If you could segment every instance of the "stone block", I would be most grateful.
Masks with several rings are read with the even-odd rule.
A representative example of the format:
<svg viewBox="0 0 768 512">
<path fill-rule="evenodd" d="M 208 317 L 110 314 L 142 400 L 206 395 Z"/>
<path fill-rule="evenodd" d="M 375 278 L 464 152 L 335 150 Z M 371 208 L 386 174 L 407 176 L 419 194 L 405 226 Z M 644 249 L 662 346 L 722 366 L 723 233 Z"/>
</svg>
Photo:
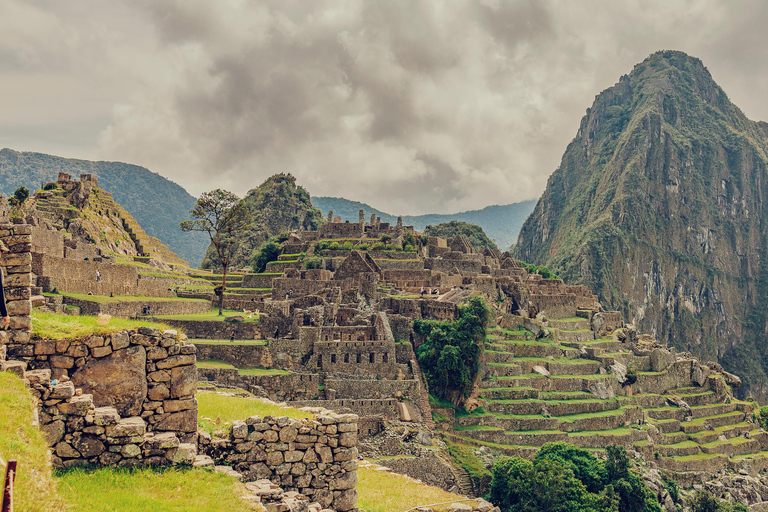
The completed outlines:
<svg viewBox="0 0 768 512">
<path fill-rule="evenodd" d="M 197 409 L 197 402 L 196 398 L 189 398 L 191 399 L 175 400 L 165 400 L 163 403 L 163 411 L 170 413 L 177 412 L 182 410 Z"/>
<path fill-rule="evenodd" d="M 113 405 L 121 416 L 134 416 L 140 414 L 142 410 L 142 405 L 147 394 L 146 363 L 146 353 L 144 347 L 138 346 L 132 346 L 128 348 L 114 351 L 106 357 L 88 360 L 85 365 L 72 375 L 72 381 L 85 392 L 93 393 L 94 397 L 94 403 L 98 406 Z"/>
<path fill-rule="evenodd" d="M 5 289 L 6 301 L 14 301 L 18 300 L 31 299 L 31 289 L 28 287 L 12 287 L 6 286 Z"/>
<path fill-rule="evenodd" d="M 191 464 L 194 462 L 197 455 L 197 449 L 196 445 L 189 443 L 181 443 L 178 447 L 169 449 L 165 457 L 174 464 Z"/>
<path fill-rule="evenodd" d="M 51 355 L 56 354 L 56 341 L 38 340 L 35 344 L 35 355 Z"/>
<path fill-rule="evenodd" d="M 353 489 L 343 490 L 338 496 L 335 496 L 331 507 L 338 512 L 345 512 L 353 509 L 356 507 L 358 495 L 357 490 Z"/>
<path fill-rule="evenodd" d="M 188 366 L 179 366 L 171 368 L 171 385 L 170 389 L 172 398 L 176 398 L 193 395 L 196 391 L 197 375 L 197 368 L 193 365 Z M 188 356 L 177 356 L 180 357 L 190 357 Z"/>
<path fill-rule="evenodd" d="M 165 369 L 188 365 L 194 365 L 196 361 L 196 357 L 193 355 L 177 355 L 173 356 L 170 356 L 163 360 L 158 361 L 156 365 L 158 369 Z"/>
<path fill-rule="evenodd" d="M 170 414 L 166 417 L 159 421 L 154 426 L 154 431 L 196 432 L 197 428 L 197 410 L 192 410 L 182 411 Z"/>
<path fill-rule="evenodd" d="M 140 334 L 136 334 L 130 337 L 133 344 L 140 345 L 145 347 L 149 347 L 156 346 L 159 340 L 160 339 L 147 336 Z"/>
<path fill-rule="evenodd" d="M 334 459 L 332 450 L 328 446 L 319 444 L 315 446 L 315 450 L 320 458 L 320 461 L 327 464 L 332 463 Z"/>
<path fill-rule="evenodd" d="M 106 406 L 108 407 L 97 407 L 94 411 L 93 423 L 98 426 L 109 426 L 116 425 L 120 420 L 120 415 L 114 407 Z"/>
<path fill-rule="evenodd" d="M 232 437 L 235 439 L 245 439 L 248 434 L 248 427 L 244 420 L 242 421 L 237 420 L 232 422 Z"/>
<path fill-rule="evenodd" d="M 92 348 L 91 353 L 95 358 L 99 358 L 107 356 L 112 353 L 112 348 L 109 346 L 105 346 L 101 347 Z"/>
<path fill-rule="evenodd" d="M 129 417 L 120 419 L 117 424 L 113 425 L 107 427 L 106 432 L 107 436 L 116 438 L 118 437 L 143 436 L 146 432 L 146 423 L 141 417 Z"/>
<path fill-rule="evenodd" d="M 269 466 L 277 466 L 284 463 L 283 453 L 279 451 L 267 452 L 266 464 Z"/>
<path fill-rule="evenodd" d="M 98 456 L 105 451 L 105 445 L 95 436 L 84 435 L 77 438 L 73 438 L 72 443 L 73 447 L 85 458 L 90 458 Z"/>
<path fill-rule="evenodd" d="M 58 383 L 53 387 L 49 396 L 49 399 L 67 399 L 73 397 L 75 394 L 75 388 L 74 384 L 70 381 L 66 382 L 62 382 Z"/>
<path fill-rule="evenodd" d="M 93 406 L 93 397 L 89 394 L 85 394 L 72 397 L 69 401 L 60 403 L 58 406 L 59 410 L 62 414 L 80 416 L 85 416 Z"/>
<path fill-rule="evenodd" d="M 159 329 L 148 327 L 143 326 L 138 328 L 138 333 L 145 336 L 148 336 L 160 338 L 162 335 L 161 331 Z"/>
<path fill-rule="evenodd" d="M 28 274 L 11 274 L 6 277 L 4 281 L 4 285 L 8 287 L 28 287 L 32 286 L 31 274 L 27 273 Z"/>
<path fill-rule="evenodd" d="M 168 382 L 171 380 L 171 376 L 168 372 L 164 371 L 153 371 L 146 376 L 150 381 L 157 382 Z"/>
<path fill-rule="evenodd" d="M 7 372 L 13 373 L 17 375 L 21 378 L 23 378 L 27 364 L 26 362 L 20 361 L 0 361 L 0 370 Z"/>
<path fill-rule="evenodd" d="M 279 437 L 280 441 L 284 443 L 288 443 L 293 442 L 296 438 L 299 431 L 295 428 L 290 426 L 285 426 L 287 427 L 282 428 L 279 433 Z"/>
<path fill-rule="evenodd" d="M 63 368 L 68 369 L 74 367 L 74 358 L 70 356 L 64 356 L 56 355 L 49 358 L 50 365 L 55 368 Z"/>
<path fill-rule="evenodd" d="M 356 447 L 354 448 L 339 448 L 334 450 L 334 461 L 338 462 L 356 459 L 358 455 L 358 451 Z"/>
<path fill-rule="evenodd" d="M 122 447 L 120 454 L 127 458 L 133 458 L 138 457 L 141 453 L 141 449 L 138 445 L 134 444 L 127 444 Z"/>
<path fill-rule="evenodd" d="M 7 302 L 7 311 L 10 316 L 28 315 L 32 312 L 32 307 L 31 300 L 27 299 L 25 300 L 21 300 L 11 301 Z"/>
<path fill-rule="evenodd" d="M 54 446 L 61 440 L 64 435 L 65 431 L 65 423 L 61 420 L 57 420 L 50 423 L 41 426 L 40 428 L 47 442 L 48 446 Z"/>
<path fill-rule="evenodd" d="M 161 347 L 152 347 L 147 350 L 147 355 L 148 359 L 152 360 L 165 359 L 168 355 L 167 350 Z"/>
<path fill-rule="evenodd" d="M 82 455 L 69 444 L 65 442 L 60 442 L 55 446 L 54 450 L 57 456 L 64 458 L 78 458 Z"/>
<path fill-rule="evenodd" d="M 118 350 L 126 348 L 130 345 L 130 338 L 127 332 L 123 331 L 112 335 L 111 343 L 114 350 Z"/>
<path fill-rule="evenodd" d="M 40 369 L 38 370 L 32 370 L 24 372 L 24 378 L 30 381 L 30 385 L 38 384 L 47 387 L 50 385 L 51 377 L 51 369 Z"/>
<path fill-rule="evenodd" d="M 329 487 L 332 490 L 340 490 L 353 489 L 356 487 L 358 479 L 356 472 L 349 472 L 339 475 L 335 476 L 330 482 Z"/>
<path fill-rule="evenodd" d="M 164 401 L 170 397 L 170 391 L 166 385 L 161 383 L 151 387 L 149 387 L 147 396 L 150 400 L 157 401 Z"/>
<path fill-rule="evenodd" d="M 17 266 L 30 265 L 32 262 L 32 257 L 31 253 L 10 253 L 6 253 L 0 254 L 0 266 L 8 267 L 9 266 Z"/>
<path fill-rule="evenodd" d="M 21 315 L 17 316 L 10 316 L 10 329 L 17 330 L 23 330 L 30 331 L 32 326 L 31 317 L 27 315 Z"/>
<path fill-rule="evenodd" d="M 105 341 L 103 337 L 97 336 L 89 336 L 84 342 L 89 348 L 102 347 L 105 345 Z"/>
</svg>

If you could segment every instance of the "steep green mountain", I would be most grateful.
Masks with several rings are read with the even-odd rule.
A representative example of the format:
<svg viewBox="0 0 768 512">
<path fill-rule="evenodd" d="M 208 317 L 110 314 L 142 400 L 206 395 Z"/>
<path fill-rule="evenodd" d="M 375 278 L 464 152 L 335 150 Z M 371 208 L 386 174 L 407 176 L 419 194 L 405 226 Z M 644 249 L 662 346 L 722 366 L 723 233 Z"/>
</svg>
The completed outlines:
<svg viewBox="0 0 768 512">
<path fill-rule="evenodd" d="M 625 321 L 635 323 L 641 332 L 650 332 L 678 349 L 690 351 L 706 360 L 716 360 L 746 380 L 739 392 L 768 400 L 768 263 L 768 233 L 768 125 L 748 120 L 714 81 L 701 61 L 675 50 L 652 54 L 612 87 L 599 94 L 581 122 L 578 133 L 566 149 L 560 165 L 551 176 L 544 194 L 523 226 L 515 252 L 518 258 L 549 267 L 571 284 L 584 283 L 598 294 L 605 308 L 622 310 Z"/>
<path fill-rule="evenodd" d="M 258 187 L 249 191 L 244 199 L 249 208 L 252 219 L 249 227 L 239 239 L 239 243 L 231 262 L 231 269 L 250 267 L 252 253 L 271 237 L 293 230 L 315 230 L 324 221 L 321 212 L 313 206 L 308 192 L 303 188 L 296 185 L 296 178 L 289 174 L 278 174 L 271 177 Z M 218 258 L 212 245 L 208 247 L 201 268 L 218 268 Z"/>
<path fill-rule="evenodd" d="M 498 249 L 495 243 L 486 234 L 480 226 L 459 221 L 453 221 L 442 223 L 434 226 L 430 225 L 426 226 L 424 233 L 427 235 L 448 238 L 460 235 L 465 235 L 476 249 L 483 249 L 485 248 Z"/>
<path fill-rule="evenodd" d="M 452 221 L 461 221 L 480 226 L 490 238 L 494 239 L 497 245 L 504 249 L 515 243 L 521 226 L 536 204 L 534 200 L 504 205 L 493 205 L 480 210 L 465 211 L 454 214 L 429 214 L 414 216 L 403 216 L 403 224 L 412 226 L 419 231 L 423 231 L 427 225 L 435 225 Z M 326 215 L 329 210 L 333 211 L 335 216 L 340 216 L 343 221 L 357 222 L 359 210 L 363 208 L 368 219 L 372 213 L 378 215 L 383 222 L 396 223 L 397 216 L 386 213 L 374 208 L 367 204 L 342 198 L 328 197 L 314 197 L 312 203 Z"/>
<path fill-rule="evenodd" d="M 80 174 L 93 174 L 97 179 L 101 188 L 111 193 L 116 201 L 127 210 L 150 235 L 158 238 L 193 267 L 198 265 L 202 259 L 208 242 L 207 236 L 199 233 L 184 233 L 179 230 L 179 222 L 190 219 L 188 213 L 196 200 L 180 186 L 159 175 L 139 166 L 116 162 L 92 161 L 65 158 L 33 152 L 20 152 L 5 148 L 0 151 L 0 193 L 9 197 L 19 186 L 25 186 L 32 191 L 42 188 L 45 183 L 56 181 L 59 172 L 69 173 L 76 180 Z"/>
</svg>

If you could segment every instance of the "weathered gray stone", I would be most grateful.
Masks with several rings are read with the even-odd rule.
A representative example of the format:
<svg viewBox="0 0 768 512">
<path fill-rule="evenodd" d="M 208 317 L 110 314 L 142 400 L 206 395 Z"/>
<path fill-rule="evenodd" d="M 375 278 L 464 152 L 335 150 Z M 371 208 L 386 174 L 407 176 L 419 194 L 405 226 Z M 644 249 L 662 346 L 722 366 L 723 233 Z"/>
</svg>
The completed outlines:
<svg viewBox="0 0 768 512">
<path fill-rule="evenodd" d="M 353 489 L 349 489 L 343 491 L 337 496 L 333 499 L 332 507 L 339 512 L 345 512 L 352 509 L 356 507 L 358 495 L 357 490 Z"/>
<path fill-rule="evenodd" d="M 170 389 L 172 398 L 178 398 L 193 395 L 196 391 L 197 373 L 197 369 L 194 365 L 175 367 L 171 370 L 171 384 Z"/>
<path fill-rule="evenodd" d="M 168 416 L 157 422 L 154 426 L 154 430 L 159 431 L 193 432 L 196 432 L 197 428 L 197 410 L 193 409 L 169 414 Z"/>
<path fill-rule="evenodd" d="M 132 346 L 125 349 L 114 351 L 109 355 L 100 359 L 91 359 L 81 368 L 72 375 L 72 382 L 86 393 L 92 393 L 94 397 L 94 402 L 97 407 L 113 405 L 121 416 L 134 416 L 141 413 L 142 405 L 147 394 L 146 363 L 146 353 L 144 348 L 140 346 Z"/>
<path fill-rule="evenodd" d="M 232 424 L 232 435 L 234 439 L 245 439 L 248 434 L 248 426 L 245 421 L 235 420 Z"/>
<path fill-rule="evenodd" d="M 85 416 L 93 406 L 93 402 L 92 395 L 88 394 L 84 394 L 82 395 L 72 397 L 69 401 L 60 403 L 58 406 L 59 410 L 62 414 L 80 416 Z"/>
<path fill-rule="evenodd" d="M 182 443 L 176 448 L 171 448 L 166 456 L 173 464 L 191 464 L 194 462 L 197 455 L 197 448 L 194 444 L 188 443 Z"/>
<path fill-rule="evenodd" d="M 77 437 L 72 440 L 72 446 L 79 451 L 82 456 L 86 458 L 91 458 L 100 455 L 105 449 L 104 444 L 95 436 L 84 435 L 77 438 Z"/>
<path fill-rule="evenodd" d="M 612 398 L 614 395 L 613 389 L 609 386 L 608 387 L 604 381 L 594 381 L 589 384 L 588 388 L 589 392 L 596 396 L 598 398 L 605 400 Z"/>
<path fill-rule="evenodd" d="M 61 440 L 64 435 L 65 431 L 65 425 L 62 420 L 58 420 L 41 426 L 41 430 L 43 434 L 46 439 L 48 446 L 54 446 Z"/>
<path fill-rule="evenodd" d="M 114 407 L 106 406 L 108 407 L 99 407 L 95 409 L 94 413 L 93 424 L 101 426 L 107 426 L 116 425 L 120 420 L 120 415 Z"/>
<path fill-rule="evenodd" d="M 348 472 L 343 474 L 342 474 L 335 477 L 331 480 L 329 488 L 332 490 L 338 490 L 353 489 L 356 487 L 358 479 L 356 472 Z"/>
<path fill-rule="evenodd" d="M 157 362 L 156 365 L 158 369 L 165 369 L 177 367 L 179 366 L 194 365 L 196 361 L 196 357 L 193 355 L 174 355 L 166 358 Z"/>
<path fill-rule="evenodd" d="M 538 365 L 534 366 L 533 366 L 532 370 L 536 373 L 542 375 L 546 377 L 550 377 L 550 373 L 547 369 L 542 366 Z"/>
<path fill-rule="evenodd" d="M 144 436 L 146 429 L 146 423 L 141 417 L 129 417 L 120 419 L 118 423 L 107 427 L 106 432 L 107 436 L 115 438 L 117 437 Z"/>
<path fill-rule="evenodd" d="M 611 373 L 618 379 L 619 384 L 623 384 L 627 382 L 627 367 L 619 362 L 610 365 Z"/>
<path fill-rule="evenodd" d="M 49 399 L 67 399 L 73 397 L 75 394 L 75 385 L 70 381 L 66 382 L 62 382 L 57 384 L 53 387 L 49 396 Z"/>
</svg>

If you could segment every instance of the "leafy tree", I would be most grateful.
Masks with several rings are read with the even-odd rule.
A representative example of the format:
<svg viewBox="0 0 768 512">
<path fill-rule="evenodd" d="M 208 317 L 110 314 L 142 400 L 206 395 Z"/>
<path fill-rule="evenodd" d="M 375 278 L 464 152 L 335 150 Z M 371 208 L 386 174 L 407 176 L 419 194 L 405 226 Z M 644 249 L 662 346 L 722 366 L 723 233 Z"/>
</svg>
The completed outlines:
<svg viewBox="0 0 768 512">
<path fill-rule="evenodd" d="M 282 251 L 282 247 L 273 241 L 270 241 L 263 245 L 258 252 L 254 254 L 251 261 L 251 265 L 255 272 L 260 273 L 264 272 L 268 263 L 277 260 Z"/>
<path fill-rule="evenodd" d="M 747 512 L 749 508 L 745 505 L 740 503 L 732 503 L 720 500 L 705 491 L 699 491 L 694 497 L 691 502 L 691 512 Z"/>
<path fill-rule="evenodd" d="M 322 258 L 318 257 L 312 257 L 305 261 L 305 265 L 306 269 L 322 269 L 323 265 L 323 261 Z"/>
<path fill-rule="evenodd" d="M 489 308 L 481 298 L 473 297 L 460 310 L 458 320 L 454 322 L 414 320 L 414 330 L 418 333 L 425 335 L 425 341 L 417 351 L 419 363 L 425 375 L 431 391 L 436 396 L 458 402 L 467 397 L 479 369 L 480 344 L 485 338 L 485 324 Z"/>
<path fill-rule="evenodd" d="M 563 466 L 571 469 L 576 477 L 586 486 L 588 491 L 592 493 L 599 493 L 603 488 L 607 479 L 606 468 L 602 463 L 585 449 L 577 447 L 567 443 L 561 442 L 547 443 L 538 451 L 535 457 L 537 459 L 546 459 L 560 462 Z"/>
<path fill-rule="evenodd" d="M 247 226 L 250 221 L 250 215 L 244 202 L 233 193 L 220 189 L 202 194 L 189 214 L 195 219 L 180 222 L 180 229 L 185 232 L 196 231 L 207 233 L 214 248 L 222 269 L 221 293 L 219 297 L 219 315 L 223 315 L 223 303 L 226 286 L 227 272 L 233 255 L 237 246 L 237 237 Z"/>
</svg>

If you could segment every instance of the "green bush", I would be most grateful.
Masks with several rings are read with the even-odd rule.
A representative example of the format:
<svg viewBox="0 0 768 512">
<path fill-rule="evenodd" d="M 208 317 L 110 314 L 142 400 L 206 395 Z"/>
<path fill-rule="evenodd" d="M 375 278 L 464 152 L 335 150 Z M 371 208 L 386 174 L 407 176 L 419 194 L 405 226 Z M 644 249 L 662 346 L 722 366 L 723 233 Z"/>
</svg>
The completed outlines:
<svg viewBox="0 0 768 512">
<path fill-rule="evenodd" d="M 381 241 L 382 242 L 386 244 L 392 240 L 392 237 L 388 234 L 383 234 L 380 239 Z"/>
<path fill-rule="evenodd" d="M 607 450 L 608 457 L 606 462 L 600 461 L 586 450 L 564 443 L 546 443 L 531 462 L 518 457 L 501 457 L 493 468 L 493 478 L 490 490 L 490 499 L 505 512 L 571 511 L 584 512 L 610 511 L 619 512 L 661 512 L 655 495 L 629 467 L 629 460 L 623 447 L 609 446 Z"/>
<path fill-rule="evenodd" d="M 305 268 L 309 270 L 310 269 L 322 269 L 323 265 L 323 261 L 322 258 L 318 257 L 314 257 L 307 259 L 305 262 Z"/>
<path fill-rule="evenodd" d="M 409 244 L 405 244 L 407 245 L 404 245 L 403 250 L 405 252 L 414 252 L 415 250 L 413 246 Z"/>
<path fill-rule="evenodd" d="M 264 272 L 268 263 L 277 260 L 282 250 L 281 246 L 274 242 L 270 241 L 265 244 L 258 252 L 255 252 L 251 260 L 251 265 L 255 272 L 259 273 Z"/>
<path fill-rule="evenodd" d="M 329 247 L 329 249 L 334 250 L 339 250 L 341 247 L 339 243 L 337 242 L 332 242 Z"/>
<path fill-rule="evenodd" d="M 667 491 L 670 495 L 673 501 L 676 503 L 679 501 L 679 488 L 676 482 L 672 478 L 665 476 L 663 476 L 664 485 Z"/>
<path fill-rule="evenodd" d="M 371 249 L 374 250 L 385 250 L 387 249 L 387 245 L 386 244 L 381 242 L 376 242 L 378 243 L 374 243 Z"/>
<path fill-rule="evenodd" d="M 354 248 L 354 244 L 350 241 L 345 241 L 341 248 L 344 250 L 351 250 Z"/>
<path fill-rule="evenodd" d="M 636 367 L 632 364 L 631 364 L 627 366 L 627 370 L 626 375 L 627 379 L 626 383 L 629 384 L 633 384 L 637 381 L 638 375 L 638 371 Z"/>
<path fill-rule="evenodd" d="M 48 182 L 43 186 L 43 190 L 47 190 L 45 191 L 56 189 L 57 187 L 57 183 L 55 182 Z"/>
<path fill-rule="evenodd" d="M 460 310 L 458 320 L 454 322 L 414 320 L 414 331 L 425 336 L 425 341 L 417 351 L 419 364 L 427 380 L 430 392 L 439 397 L 451 400 L 456 391 L 460 397 L 467 397 L 479 370 L 480 343 L 485 339 L 485 324 L 488 313 L 488 307 L 480 297 L 473 297 Z"/>
<path fill-rule="evenodd" d="M 16 189 L 14 193 L 14 197 L 18 202 L 18 204 L 22 204 L 29 198 L 30 192 L 25 186 L 21 186 Z"/>
</svg>

